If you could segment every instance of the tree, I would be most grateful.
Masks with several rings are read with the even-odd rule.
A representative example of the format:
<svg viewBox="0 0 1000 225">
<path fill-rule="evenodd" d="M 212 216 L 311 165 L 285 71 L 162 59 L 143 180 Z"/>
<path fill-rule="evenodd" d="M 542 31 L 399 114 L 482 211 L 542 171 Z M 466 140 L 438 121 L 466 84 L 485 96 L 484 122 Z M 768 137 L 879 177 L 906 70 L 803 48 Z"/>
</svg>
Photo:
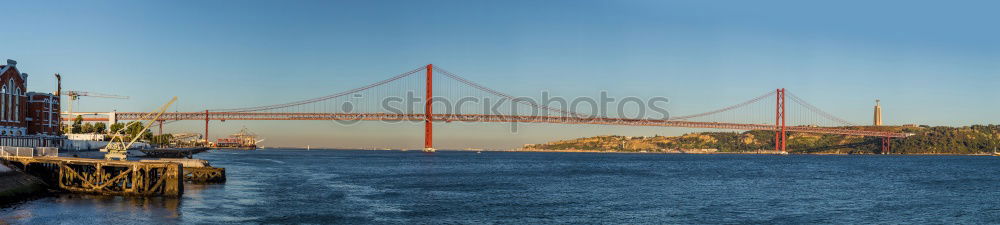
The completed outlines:
<svg viewBox="0 0 1000 225">
<path fill-rule="evenodd" d="M 153 137 L 152 133 L 148 130 L 144 130 L 144 125 L 140 122 L 133 121 L 128 123 L 125 127 L 123 132 L 127 135 L 129 139 L 138 136 L 140 137 L 140 140 L 145 140 L 150 141 Z"/>
<path fill-rule="evenodd" d="M 151 137 L 150 143 L 157 145 L 167 145 L 172 141 L 173 137 L 172 135 L 168 134 L 164 134 L 160 135 L 156 135 Z"/>
<path fill-rule="evenodd" d="M 94 132 L 94 128 L 92 124 L 88 123 L 85 123 L 81 126 L 80 133 L 92 133 Z"/>
<path fill-rule="evenodd" d="M 110 127 L 109 133 L 116 133 L 120 130 L 124 128 L 124 124 L 116 122 L 117 123 L 112 124 Z"/>
<path fill-rule="evenodd" d="M 100 134 L 104 134 L 107 129 L 107 127 L 105 123 L 101 122 L 98 122 L 94 124 L 94 132 Z"/>
<path fill-rule="evenodd" d="M 82 115 L 78 115 L 76 118 L 74 118 L 72 126 L 71 124 L 70 133 L 81 133 L 82 129 L 81 125 L 83 120 Z"/>
<path fill-rule="evenodd" d="M 129 122 L 126 126 L 124 132 L 128 135 L 133 137 L 137 135 L 139 135 L 143 128 L 142 124 L 138 122 Z"/>
<path fill-rule="evenodd" d="M 152 140 L 154 135 L 153 135 L 151 131 L 147 130 L 142 134 L 141 139 L 143 140 L 150 141 Z"/>
</svg>

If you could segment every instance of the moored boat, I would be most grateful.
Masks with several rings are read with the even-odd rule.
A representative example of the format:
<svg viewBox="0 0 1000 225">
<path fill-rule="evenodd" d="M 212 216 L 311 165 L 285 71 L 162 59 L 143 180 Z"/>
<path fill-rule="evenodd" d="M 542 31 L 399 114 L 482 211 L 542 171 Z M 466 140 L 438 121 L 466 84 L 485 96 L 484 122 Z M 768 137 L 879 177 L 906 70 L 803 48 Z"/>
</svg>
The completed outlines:
<svg viewBox="0 0 1000 225">
<path fill-rule="evenodd" d="M 144 153 L 147 157 L 164 158 L 192 158 L 194 154 L 200 153 L 210 149 L 205 147 L 197 147 L 195 148 L 166 148 L 148 149 L 144 149 L 138 150 Z"/>
<path fill-rule="evenodd" d="M 212 147 L 216 149 L 226 149 L 249 150 L 254 150 L 258 148 L 257 144 L 263 141 L 263 139 L 258 140 L 257 135 L 250 132 L 244 127 L 239 133 L 233 134 L 226 138 L 219 138 L 215 144 Z"/>
</svg>

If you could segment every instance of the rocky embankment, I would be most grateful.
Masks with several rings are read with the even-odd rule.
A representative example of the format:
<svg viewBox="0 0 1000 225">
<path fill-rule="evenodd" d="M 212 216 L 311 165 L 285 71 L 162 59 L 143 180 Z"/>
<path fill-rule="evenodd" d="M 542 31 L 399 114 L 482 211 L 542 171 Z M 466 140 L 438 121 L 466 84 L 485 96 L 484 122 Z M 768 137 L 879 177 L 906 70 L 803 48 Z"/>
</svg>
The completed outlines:
<svg viewBox="0 0 1000 225">
<path fill-rule="evenodd" d="M 0 204 L 4 204 L 31 197 L 46 191 L 46 185 L 41 180 L 16 170 L 14 170 L 3 165 L 0 165 Z"/>
</svg>

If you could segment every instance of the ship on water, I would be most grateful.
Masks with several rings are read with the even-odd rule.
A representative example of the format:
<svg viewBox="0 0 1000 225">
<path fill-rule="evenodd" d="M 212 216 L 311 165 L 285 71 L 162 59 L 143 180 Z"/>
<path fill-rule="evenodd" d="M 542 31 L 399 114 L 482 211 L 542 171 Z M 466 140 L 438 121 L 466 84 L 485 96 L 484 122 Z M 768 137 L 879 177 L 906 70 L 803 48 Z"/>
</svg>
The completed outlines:
<svg viewBox="0 0 1000 225">
<path fill-rule="evenodd" d="M 257 139 L 258 137 L 256 134 L 252 133 L 245 128 L 242 128 L 240 132 L 230 135 L 226 138 L 220 138 L 214 143 L 213 148 L 218 149 L 227 149 L 250 150 L 254 150 L 258 148 L 257 144 L 263 141 L 263 139 Z"/>
</svg>

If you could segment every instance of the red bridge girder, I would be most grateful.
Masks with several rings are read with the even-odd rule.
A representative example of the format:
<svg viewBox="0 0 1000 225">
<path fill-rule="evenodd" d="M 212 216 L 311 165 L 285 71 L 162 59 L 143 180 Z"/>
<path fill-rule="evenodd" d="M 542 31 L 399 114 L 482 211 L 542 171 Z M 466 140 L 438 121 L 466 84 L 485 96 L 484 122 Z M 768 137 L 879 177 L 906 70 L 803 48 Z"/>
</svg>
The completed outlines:
<svg viewBox="0 0 1000 225">
<path fill-rule="evenodd" d="M 757 130 L 780 131 L 780 126 L 761 124 L 750 124 L 707 122 L 700 122 L 675 120 L 630 119 L 622 118 L 580 117 L 540 116 L 521 116 L 477 114 L 431 114 L 432 120 L 439 122 L 507 122 L 535 123 L 570 124 L 586 124 L 632 126 L 649 126 L 672 127 L 729 129 L 736 130 Z M 192 120 L 196 121 L 215 120 L 219 121 L 232 120 L 301 120 L 306 121 L 313 120 L 400 121 L 408 121 L 421 122 L 427 120 L 426 114 L 353 113 L 284 113 L 250 112 L 165 112 L 160 119 L 166 121 L 181 120 Z M 904 138 L 910 134 L 893 132 L 861 130 L 832 127 L 786 126 L 784 131 L 791 132 L 864 136 Z M 148 113 L 142 112 L 119 112 L 115 114 L 117 120 L 139 120 Z M 84 117 L 84 121 L 109 121 L 107 117 Z M 73 120 L 67 117 L 63 120 Z"/>
</svg>

